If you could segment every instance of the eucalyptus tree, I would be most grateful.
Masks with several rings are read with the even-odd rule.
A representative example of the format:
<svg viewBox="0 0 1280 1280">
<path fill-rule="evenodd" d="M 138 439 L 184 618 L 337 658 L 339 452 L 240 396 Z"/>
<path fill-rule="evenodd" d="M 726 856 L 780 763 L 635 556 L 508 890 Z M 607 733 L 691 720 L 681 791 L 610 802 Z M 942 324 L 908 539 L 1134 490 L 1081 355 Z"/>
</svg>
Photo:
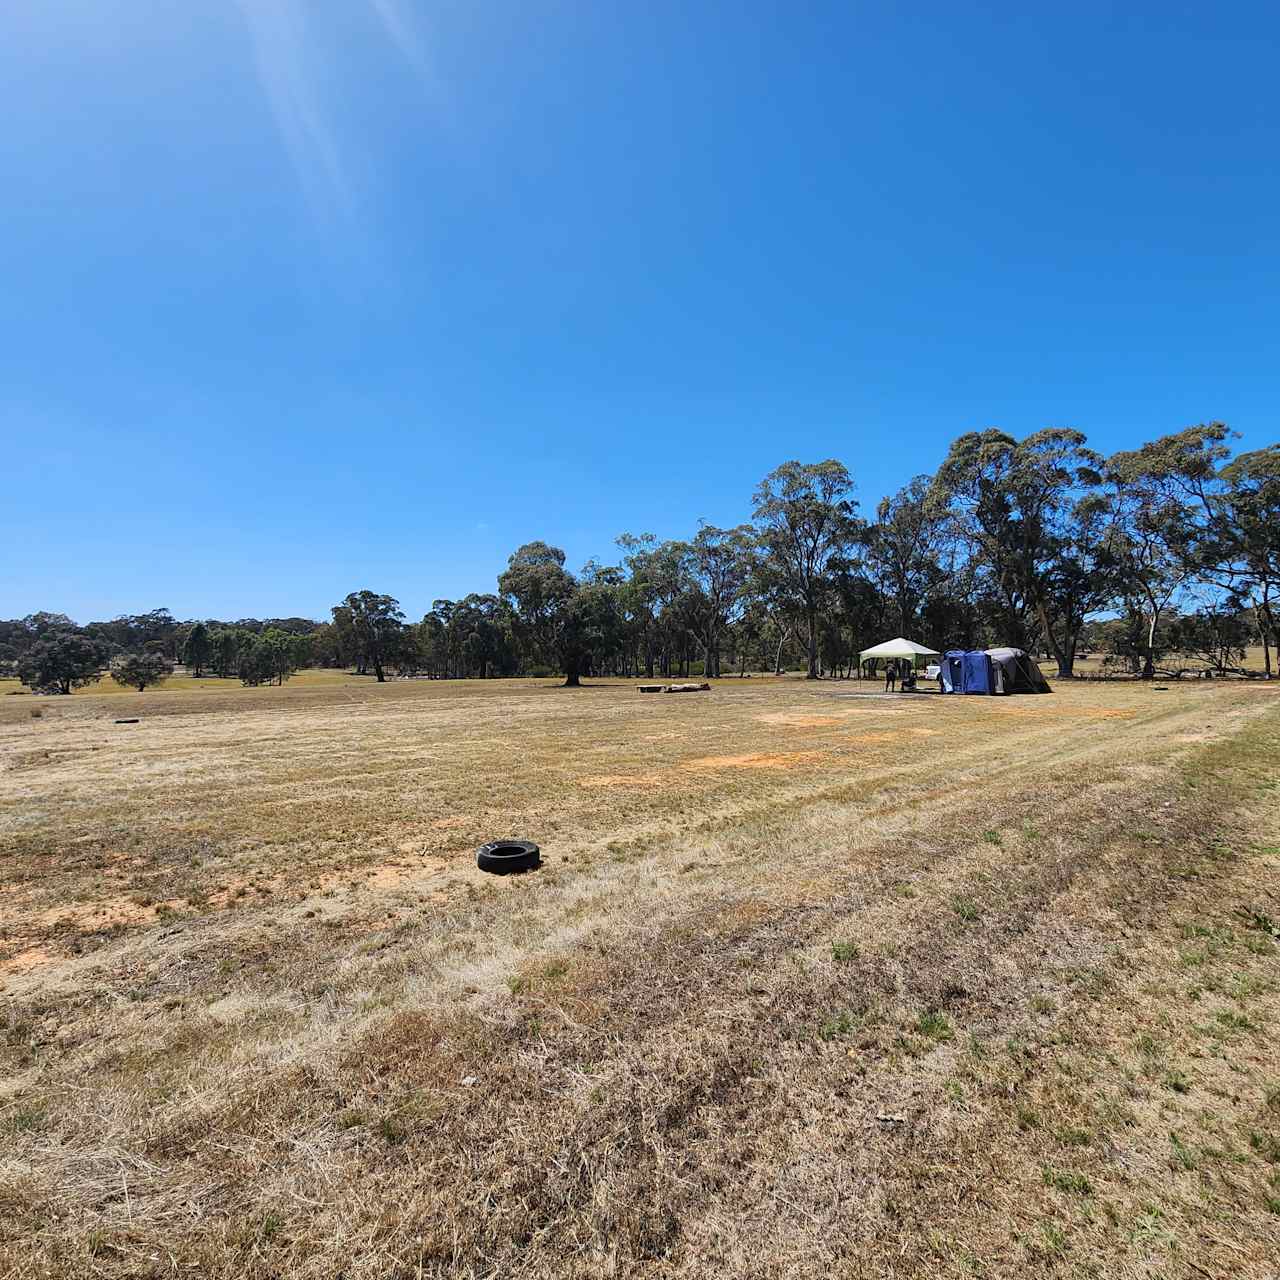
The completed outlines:
<svg viewBox="0 0 1280 1280">
<path fill-rule="evenodd" d="M 110 668 L 112 677 L 118 684 L 135 688 L 141 693 L 148 687 L 160 684 L 172 674 L 173 666 L 161 652 L 134 652 L 119 655 L 112 660 Z"/>
<path fill-rule="evenodd" d="M 348 594 L 341 603 L 332 610 L 335 627 L 347 627 L 360 665 L 365 672 L 372 666 L 377 682 L 385 682 L 385 668 L 399 656 L 404 643 L 404 614 L 397 600 L 389 595 L 375 593 L 366 589 Z"/>
<path fill-rule="evenodd" d="M 565 686 L 577 687 L 582 669 L 584 620 L 571 609 L 580 585 L 565 567 L 565 551 L 539 540 L 521 546 L 510 556 L 507 569 L 498 578 L 499 592 L 513 605 L 516 631 L 527 655 L 535 661 L 557 665 L 566 675 Z"/>
<path fill-rule="evenodd" d="M 1253 610 L 1264 651 L 1264 668 L 1267 679 L 1272 677 L 1272 650 L 1279 640 L 1277 611 L 1280 607 L 1280 443 L 1240 455 L 1220 469 L 1219 479 L 1222 487 L 1217 497 L 1217 559 L 1226 571 L 1219 574 L 1234 592 L 1247 598 Z"/>
<path fill-rule="evenodd" d="M 1003 640 L 1029 649 L 1034 628 L 1056 657 L 1061 675 L 1071 675 L 1076 638 L 1086 617 L 1106 602 L 1108 590 L 1087 564 L 1087 551 L 1096 532 L 1100 509 L 1095 497 L 1102 482 L 1103 459 L 1087 447 L 1084 434 L 1068 428 L 1051 428 L 1034 433 L 1021 441 L 997 429 L 966 433 L 953 443 L 933 483 L 934 500 L 947 508 L 959 534 L 969 546 L 1000 606 Z M 1061 566 L 1074 556 L 1078 566 L 1065 573 Z"/>
<path fill-rule="evenodd" d="M 511 609 L 507 601 L 492 593 L 472 593 L 454 605 L 448 619 L 449 649 L 456 663 L 457 674 L 487 678 L 493 674 L 509 675 L 516 667 L 516 657 L 511 627 Z"/>
<path fill-rule="evenodd" d="M 805 626 L 808 679 L 819 676 L 818 651 L 818 615 L 831 560 L 842 552 L 857 535 L 856 503 L 850 496 L 854 482 L 844 465 L 833 459 L 815 463 L 786 462 L 765 477 L 753 495 L 753 514 L 762 548 L 776 565 L 781 581 L 802 612 Z"/>
<path fill-rule="evenodd" d="M 191 675 L 198 677 L 202 676 L 212 654 L 212 646 L 208 630 L 203 622 L 196 622 L 187 634 L 182 647 L 182 659 Z"/>
<path fill-rule="evenodd" d="M 628 641 L 637 649 L 646 678 L 653 678 L 656 667 L 669 676 L 673 653 L 679 647 L 684 630 L 684 610 L 678 603 L 685 595 L 689 585 L 690 569 L 688 544 L 674 540 L 660 541 L 651 533 L 636 535 L 624 533 L 616 541 L 624 553 L 622 563 L 627 575 L 619 589 L 619 600 Z"/>
<path fill-rule="evenodd" d="M 1141 675 L 1148 680 L 1155 676 L 1156 634 L 1165 613 L 1184 590 L 1224 556 L 1229 557 L 1216 498 L 1219 465 L 1230 456 L 1224 441 L 1230 432 L 1221 422 L 1194 426 L 1143 445 L 1139 450 L 1118 452 L 1106 462 L 1108 478 L 1114 486 L 1118 529 L 1115 543 L 1123 592 L 1145 619 L 1146 639 Z"/>
<path fill-rule="evenodd" d="M 789 577 L 778 562 L 760 545 L 745 591 L 753 613 L 761 619 L 759 627 L 762 645 L 767 640 L 771 650 L 771 666 L 775 674 L 782 674 L 784 653 L 789 642 L 799 643 L 804 632 L 805 620 L 803 601 L 795 594 Z"/>
<path fill-rule="evenodd" d="M 704 656 L 703 675 L 709 678 L 720 675 L 720 639 L 731 625 L 744 601 L 744 590 L 750 578 L 757 544 L 752 531 L 747 525 L 726 530 L 704 523 L 688 546 L 688 561 L 699 592 L 700 638 Z"/>
<path fill-rule="evenodd" d="M 943 578 L 942 549 L 948 526 L 948 513 L 945 503 L 940 502 L 930 477 L 922 475 L 914 478 L 895 494 L 882 500 L 878 506 L 875 520 L 867 528 L 865 560 L 868 574 L 881 594 L 893 603 L 891 625 L 898 635 L 908 636 L 915 626 L 925 601 Z"/>
<path fill-rule="evenodd" d="M 240 657 L 238 670 L 242 685 L 255 686 L 274 682 L 281 686 L 310 656 L 309 637 L 291 634 L 277 627 L 268 627 L 246 646 Z"/>
<path fill-rule="evenodd" d="M 1173 652 L 1205 663 L 1211 670 L 1220 675 L 1239 668 L 1244 661 L 1252 630 L 1248 614 L 1241 609 L 1239 600 L 1229 598 L 1224 601 L 1207 605 L 1193 613 L 1178 617 L 1169 628 L 1169 648 Z"/>
<path fill-rule="evenodd" d="M 16 661 L 16 673 L 21 683 L 39 693 L 70 695 L 73 689 L 87 686 L 100 678 L 102 666 L 106 659 L 106 647 L 104 643 L 79 631 L 64 629 L 41 629 L 37 637 Z"/>
</svg>

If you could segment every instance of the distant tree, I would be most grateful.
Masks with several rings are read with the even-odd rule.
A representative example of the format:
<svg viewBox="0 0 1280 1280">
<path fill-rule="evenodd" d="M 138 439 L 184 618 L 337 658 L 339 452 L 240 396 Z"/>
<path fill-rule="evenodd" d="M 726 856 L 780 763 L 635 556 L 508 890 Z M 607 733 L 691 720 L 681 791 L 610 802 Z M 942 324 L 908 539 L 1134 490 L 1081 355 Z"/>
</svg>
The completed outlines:
<svg viewBox="0 0 1280 1280">
<path fill-rule="evenodd" d="M 1214 566 L 1213 579 L 1248 599 L 1253 610 L 1264 653 L 1264 670 L 1268 679 L 1272 676 L 1272 650 L 1280 639 L 1277 611 L 1280 606 L 1280 443 L 1238 456 L 1220 470 L 1222 489 L 1215 502 L 1214 539 L 1210 559 Z"/>
<path fill-rule="evenodd" d="M 508 568 L 498 579 L 499 590 L 514 606 L 517 630 L 528 654 L 535 663 L 554 663 L 566 674 L 565 686 L 578 687 L 590 629 L 590 609 L 578 611 L 572 608 L 580 585 L 564 567 L 565 553 L 560 549 L 539 541 L 522 545 L 509 559 Z"/>
<path fill-rule="evenodd" d="M 23 684 L 37 692 L 68 695 L 75 688 L 83 687 L 99 680 L 107 649 L 102 643 L 80 632 L 63 630 L 44 630 L 16 663 L 16 673 Z"/>
<path fill-rule="evenodd" d="M 670 675 L 675 650 L 679 641 L 680 623 L 672 606 L 687 590 L 689 574 L 688 544 L 672 540 L 659 543 L 655 535 L 647 533 L 642 535 L 622 534 L 616 543 L 624 552 L 623 562 L 627 575 L 618 595 L 625 634 L 624 643 L 629 644 L 647 678 L 653 678 L 657 666 L 664 676 Z"/>
<path fill-rule="evenodd" d="M 703 672 L 708 678 L 720 675 L 720 638 L 729 629 L 744 601 L 745 588 L 752 572 L 756 545 L 752 530 L 744 525 L 728 531 L 705 523 L 688 546 L 689 563 L 700 594 L 698 605 L 699 634 L 704 656 Z"/>
<path fill-rule="evenodd" d="M 1221 422 L 1200 425 L 1154 440 L 1135 451 L 1117 453 L 1107 463 L 1108 478 L 1114 486 L 1117 504 L 1117 543 L 1122 588 L 1132 607 L 1145 613 L 1148 638 L 1141 673 L 1144 680 L 1154 678 L 1157 655 L 1156 634 L 1163 617 L 1179 595 L 1223 554 L 1214 501 L 1218 466 L 1229 454 L 1223 442 L 1230 432 Z"/>
<path fill-rule="evenodd" d="M 210 661 L 216 676 L 226 679 L 236 670 L 238 663 L 238 649 L 236 633 L 233 628 L 224 627 L 211 633 L 210 638 L 212 652 Z"/>
<path fill-rule="evenodd" d="M 203 622 L 197 622 L 190 630 L 183 645 L 182 654 L 183 661 L 192 676 L 199 677 L 203 675 L 204 669 L 210 660 L 213 649 L 208 630 Z"/>
<path fill-rule="evenodd" d="M 332 623 L 321 623 L 308 635 L 309 647 L 308 661 L 319 667 L 335 667 L 341 665 L 342 656 L 339 650 L 336 630 Z"/>
<path fill-rule="evenodd" d="M 351 593 L 333 610 L 334 626 L 348 631 L 360 665 L 365 672 L 372 666 L 378 682 L 385 682 L 385 666 L 396 660 L 404 643 L 404 614 L 396 598 L 364 590 Z"/>
<path fill-rule="evenodd" d="M 1251 630 L 1248 618 L 1239 607 L 1238 602 L 1229 602 L 1227 607 L 1207 606 L 1194 613 L 1177 618 L 1170 628 L 1169 648 L 1172 652 L 1201 661 L 1218 674 L 1239 668 L 1244 661 Z"/>
<path fill-rule="evenodd" d="M 110 669 L 112 677 L 118 684 L 136 688 L 140 693 L 150 686 L 159 685 L 172 674 L 172 665 L 162 654 L 154 652 L 121 654 L 112 660 Z"/>
<path fill-rule="evenodd" d="M 516 656 L 513 638 L 510 604 L 497 595 L 472 593 L 454 606 L 449 623 L 450 650 L 459 673 L 484 678 L 494 674 L 510 674 L 516 668 Z"/>
<path fill-rule="evenodd" d="M 278 628 L 269 627 L 254 639 L 253 643 L 245 647 L 239 662 L 239 675 L 243 685 L 256 686 L 273 682 L 281 686 L 298 668 L 309 650 L 308 637 L 290 634 Z"/>
<path fill-rule="evenodd" d="M 898 635 L 909 637 L 917 622 L 920 611 L 931 592 L 937 588 L 942 577 L 940 547 L 947 525 L 947 510 L 937 502 L 928 476 L 917 476 L 906 486 L 879 504 L 875 521 L 868 528 L 866 538 L 866 568 L 879 592 L 892 604 L 888 623 Z"/>
<path fill-rule="evenodd" d="M 65 614 L 41 611 L 26 616 L 22 621 L 22 626 L 30 636 L 37 639 L 53 632 L 59 633 L 76 632 L 80 630 L 72 620 Z"/>
<path fill-rule="evenodd" d="M 805 626 L 804 603 L 794 592 L 789 574 L 765 548 L 764 553 L 756 556 L 746 590 L 751 608 L 762 616 L 761 644 L 768 642 L 772 655 L 770 663 L 775 673 L 781 675 L 788 644 L 795 644 L 803 634 Z"/>
<path fill-rule="evenodd" d="M 606 581 L 581 585 L 566 603 L 560 622 L 555 649 L 559 664 L 566 675 L 566 686 L 579 686 L 580 675 L 594 671 L 606 671 L 621 649 L 624 635 L 618 588 Z"/>
<path fill-rule="evenodd" d="M 806 630 L 808 679 L 818 678 L 818 614 L 830 562 L 859 533 L 854 513 L 857 505 L 849 496 L 854 483 L 844 465 L 833 459 L 818 463 L 787 462 L 766 476 L 753 495 L 754 513 L 762 542 L 803 611 Z"/>
<path fill-rule="evenodd" d="M 87 630 L 110 645 L 113 651 L 141 652 L 145 651 L 160 652 L 171 661 L 176 660 L 180 632 L 179 625 L 167 608 L 158 608 L 141 615 L 122 615 L 110 621 L 89 624 Z"/>
<path fill-rule="evenodd" d="M 1072 675 L 1076 640 L 1087 616 L 1107 601 L 1111 591 L 1099 574 L 1087 560 L 1096 544 L 1099 513 L 1096 491 L 1102 482 L 1102 459 L 1087 447 L 1084 434 L 1067 428 L 1052 428 L 1033 433 L 1020 441 L 997 429 L 968 433 L 955 440 L 932 485 L 937 502 L 946 503 L 956 527 L 980 563 L 992 595 L 1000 602 L 1005 642 L 1032 648 L 1033 624 L 1058 661 L 1060 675 Z M 1064 572 L 1063 564 L 1074 557 L 1078 566 Z"/>
</svg>

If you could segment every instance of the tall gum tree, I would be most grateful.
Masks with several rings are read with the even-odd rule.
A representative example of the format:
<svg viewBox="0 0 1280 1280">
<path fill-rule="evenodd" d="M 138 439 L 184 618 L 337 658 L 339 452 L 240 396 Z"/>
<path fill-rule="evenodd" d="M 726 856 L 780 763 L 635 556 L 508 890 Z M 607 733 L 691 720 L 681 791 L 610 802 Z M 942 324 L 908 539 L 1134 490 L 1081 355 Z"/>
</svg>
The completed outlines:
<svg viewBox="0 0 1280 1280">
<path fill-rule="evenodd" d="M 818 679 L 818 615 L 831 563 L 857 536 L 860 529 L 855 515 L 857 504 L 850 496 L 854 484 L 846 467 L 835 459 L 814 463 L 787 461 L 764 478 L 753 496 L 753 516 L 762 548 L 775 563 L 782 582 L 803 613 L 806 634 L 807 678 Z"/>
<path fill-rule="evenodd" d="M 404 614 L 397 600 L 390 595 L 378 594 L 366 589 L 351 593 L 332 611 L 335 626 L 349 629 L 349 634 L 356 651 L 358 663 L 366 671 L 372 666 L 377 682 L 385 682 L 385 667 L 397 657 L 404 640 Z"/>
<path fill-rule="evenodd" d="M 1216 577 L 1220 584 L 1249 599 L 1264 648 L 1264 674 L 1268 680 L 1273 676 L 1272 653 L 1277 641 L 1277 602 L 1280 598 L 1280 443 L 1238 456 L 1220 470 L 1221 492 L 1217 497 L 1213 559 L 1219 567 Z"/>
<path fill-rule="evenodd" d="M 1114 488 L 1118 528 L 1117 545 L 1123 591 L 1143 612 L 1146 634 L 1141 676 L 1151 680 L 1155 675 L 1156 632 L 1164 615 L 1185 587 L 1205 575 L 1222 553 L 1219 530 L 1218 469 L 1230 454 L 1224 442 L 1230 433 L 1224 423 L 1199 424 L 1143 445 L 1139 450 L 1115 453 L 1106 463 L 1107 478 Z"/>
<path fill-rule="evenodd" d="M 744 525 L 728 531 L 705 523 L 689 545 L 689 562 L 701 593 L 700 610 L 700 637 L 704 653 L 704 675 L 709 678 L 720 675 L 720 638 L 731 626 L 743 601 L 745 587 L 750 577 L 755 546 L 753 532 Z"/>
<path fill-rule="evenodd" d="M 1085 435 L 1071 428 L 1048 428 L 1019 441 L 997 428 L 968 433 L 955 440 L 934 481 L 934 500 L 949 509 L 956 528 L 982 566 L 1002 609 L 1005 638 L 1020 647 L 1029 647 L 1033 621 L 1056 660 L 1061 676 L 1072 675 L 1077 638 L 1087 616 L 1105 605 L 1111 588 L 1104 576 L 1093 576 L 1083 557 L 1095 543 L 1097 504 L 1091 501 L 1102 482 L 1102 458 L 1087 447 Z M 1079 572 L 1059 573 L 1060 563 L 1074 554 L 1080 563 Z"/>
<path fill-rule="evenodd" d="M 882 596 L 892 601 L 893 615 L 890 620 L 898 635 L 909 636 L 917 621 L 920 609 L 941 578 L 940 545 L 947 523 L 946 507 L 936 500 L 930 477 L 922 475 L 914 478 L 895 494 L 882 500 L 877 508 L 876 519 L 867 530 L 865 563 L 869 574 Z"/>
<path fill-rule="evenodd" d="M 499 592 L 513 604 L 518 635 L 527 651 L 536 661 L 559 663 L 566 676 L 565 687 L 575 687 L 580 684 L 581 652 L 577 642 L 575 621 L 570 614 L 570 606 L 579 588 L 577 581 L 565 567 L 565 551 L 539 540 L 521 546 L 509 558 L 508 567 L 498 578 Z"/>
</svg>

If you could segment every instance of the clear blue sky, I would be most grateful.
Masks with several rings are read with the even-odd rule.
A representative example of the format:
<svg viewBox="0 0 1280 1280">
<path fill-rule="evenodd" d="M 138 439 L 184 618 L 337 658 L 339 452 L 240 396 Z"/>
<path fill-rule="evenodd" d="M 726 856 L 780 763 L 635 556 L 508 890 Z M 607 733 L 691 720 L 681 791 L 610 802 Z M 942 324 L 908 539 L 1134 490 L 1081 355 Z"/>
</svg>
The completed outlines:
<svg viewBox="0 0 1280 1280">
<path fill-rule="evenodd" d="M 688 535 L 700 517 L 725 525 L 745 519 L 754 482 L 784 458 L 841 457 L 853 470 L 864 507 L 938 461 L 955 434 L 993 424 L 1020 435 L 1046 425 L 1077 425 L 1105 452 L 1205 419 L 1224 418 L 1255 448 L 1280 436 L 1280 11 L 1274 4 L 736 3 L 447 0 L 45 0 L 6 6 L 0 58 L 0 424 L 4 464 L 0 617 L 56 608 L 83 620 L 166 605 L 180 616 L 316 615 L 357 587 L 394 593 L 416 618 L 438 597 L 489 589 L 512 548 L 535 537 L 565 546 L 572 566 L 610 555 L 620 530 Z"/>
</svg>

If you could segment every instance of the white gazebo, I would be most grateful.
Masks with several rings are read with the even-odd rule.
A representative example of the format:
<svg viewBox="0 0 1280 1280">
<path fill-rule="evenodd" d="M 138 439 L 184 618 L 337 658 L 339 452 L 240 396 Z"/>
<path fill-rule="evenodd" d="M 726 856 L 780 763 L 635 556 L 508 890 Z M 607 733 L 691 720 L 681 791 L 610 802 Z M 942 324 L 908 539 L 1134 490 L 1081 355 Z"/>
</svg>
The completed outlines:
<svg viewBox="0 0 1280 1280">
<path fill-rule="evenodd" d="M 860 656 L 861 661 L 887 659 L 910 659 L 915 667 L 920 665 L 919 660 L 940 656 L 939 652 L 918 644 L 902 637 L 898 637 L 861 651 Z"/>
</svg>

